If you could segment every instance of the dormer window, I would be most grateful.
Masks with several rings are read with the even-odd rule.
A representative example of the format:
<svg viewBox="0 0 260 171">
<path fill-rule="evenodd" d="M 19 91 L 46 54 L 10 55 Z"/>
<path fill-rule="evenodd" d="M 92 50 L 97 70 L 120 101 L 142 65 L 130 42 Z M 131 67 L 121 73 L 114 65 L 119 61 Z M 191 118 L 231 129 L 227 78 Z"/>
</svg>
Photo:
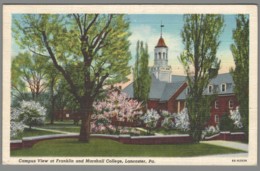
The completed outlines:
<svg viewBox="0 0 260 171">
<path fill-rule="evenodd" d="M 228 103 L 229 103 L 229 109 L 233 109 L 234 105 L 234 101 L 230 99 Z"/>
<path fill-rule="evenodd" d="M 213 85 L 209 85 L 208 88 L 208 92 L 210 95 L 213 91 Z"/>
<path fill-rule="evenodd" d="M 221 85 L 221 92 L 225 92 L 226 90 L 226 85 L 227 84 L 223 83 Z"/>
</svg>

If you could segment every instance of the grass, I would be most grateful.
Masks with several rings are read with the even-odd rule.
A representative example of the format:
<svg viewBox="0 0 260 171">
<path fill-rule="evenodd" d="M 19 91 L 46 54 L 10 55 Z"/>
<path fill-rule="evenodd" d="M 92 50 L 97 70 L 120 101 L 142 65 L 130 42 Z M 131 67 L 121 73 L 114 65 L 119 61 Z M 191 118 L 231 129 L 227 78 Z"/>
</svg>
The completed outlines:
<svg viewBox="0 0 260 171">
<path fill-rule="evenodd" d="M 14 140 L 18 140 L 23 138 L 24 137 L 28 137 L 37 136 L 44 135 L 59 134 L 57 133 L 48 131 L 38 130 L 32 129 L 30 130 L 29 128 L 25 128 L 22 134 L 21 134 L 14 138 Z"/>
<path fill-rule="evenodd" d="M 160 145 L 141 145 L 123 144 L 116 141 L 105 139 L 92 138 L 89 143 L 84 143 L 80 142 L 76 139 L 71 139 L 67 138 L 65 139 L 48 140 L 37 143 L 32 148 L 26 149 L 15 150 L 11 151 L 11 156 L 113 156 L 117 157 L 122 156 L 128 157 L 133 156 L 143 157 L 147 156 L 154 157 L 185 157 L 198 156 L 218 154 L 224 154 L 244 152 L 244 151 L 223 147 L 216 146 L 207 144 L 182 144 Z"/>
</svg>

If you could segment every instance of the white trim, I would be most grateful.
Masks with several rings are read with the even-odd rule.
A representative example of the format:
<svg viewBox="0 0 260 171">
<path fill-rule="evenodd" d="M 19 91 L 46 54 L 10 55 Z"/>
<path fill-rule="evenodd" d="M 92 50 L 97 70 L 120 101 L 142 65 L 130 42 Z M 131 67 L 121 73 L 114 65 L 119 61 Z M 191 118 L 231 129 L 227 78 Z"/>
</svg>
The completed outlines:
<svg viewBox="0 0 260 171">
<path fill-rule="evenodd" d="M 219 119 L 220 119 L 218 114 L 215 114 L 214 117 L 214 121 L 215 123 L 219 123 Z"/>
<path fill-rule="evenodd" d="M 189 134 L 176 134 L 174 135 L 166 135 L 152 136 L 132 136 L 131 139 L 143 139 L 158 138 L 166 138 L 170 137 L 168 138 L 173 137 L 189 137 Z"/>
<path fill-rule="evenodd" d="M 178 101 L 177 110 L 179 114 L 180 110 L 180 105 L 181 107 L 180 102 L 181 101 Z"/>
<path fill-rule="evenodd" d="M 12 140 L 9 142 L 14 143 L 22 143 L 22 140 Z"/>
<path fill-rule="evenodd" d="M 206 140 L 209 139 L 216 137 L 220 135 L 220 133 L 207 137 L 205 137 Z"/>
<path fill-rule="evenodd" d="M 219 109 L 219 104 L 218 100 L 215 100 L 214 104 L 215 102 L 215 109 Z"/>
<path fill-rule="evenodd" d="M 242 132 L 232 132 L 229 134 L 236 135 L 242 135 L 246 133 Z"/>
</svg>

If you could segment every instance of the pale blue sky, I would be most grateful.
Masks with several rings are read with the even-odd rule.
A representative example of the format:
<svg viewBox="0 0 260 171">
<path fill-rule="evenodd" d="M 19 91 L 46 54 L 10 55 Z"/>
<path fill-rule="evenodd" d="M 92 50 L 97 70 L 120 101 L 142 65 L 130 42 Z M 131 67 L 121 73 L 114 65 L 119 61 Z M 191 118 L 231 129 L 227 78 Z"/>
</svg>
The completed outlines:
<svg viewBox="0 0 260 171">
<path fill-rule="evenodd" d="M 149 65 L 153 65 L 153 54 L 154 48 L 160 36 L 160 26 L 162 21 L 164 26 L 163 31 L 163 37 L 165 42 L 169 49 L 169 64 L 172 65 L 173 70 L 173 74 L 184 74 L 182 66 L 178 61 L 178 57 L 183 50 L 183 45 L 182 40 L 180 35 L 183 24 L 183 15 L 169 14 L 170 15 L 154 14 L 132 14 L 128 16 L 130 20 L 130 30 L 132 34 L 130 38 L 131 45 L 130 50 L 132 54 L 132 60 L 129 62 L 131 66 L 134 64 L 136 41 L 141 40 L 148 43 L 149 52 L 150 56 Z M 220 73 L 228 72 L 230 67 L 234 66 L 232 54 L 230 50 L 230 46 L 233 42 L 232 37 L 232 31 L 236 25 L 235 19 L 235 15 L 224 15 L 225 24 L 224 31 L 221 36 L 220 40 L 221 42 L 217 55 L 222 62 L 221 66 Z M 12 41 L 12 56 L 15 56 L 19 51 L 18 47 L 15 43 L 13 38 Z M 15 15 L 15 17 L 19 18 L 19 15 Z"/>
<path fill-rule="evenodd" d="M 132 44 L 131 46 L 131 50 L 133 58 L 130 62 L 132 64 L 134 63 L 135 49 L 137 40 L 142 40 L 148 43 L 149 52 L 150 56 L 149 64 L 153 66 L 153 58 L 154 58 L 153 54 L 154 48 L 160 36 L 160 26 L 162 21 L 164 26 L 163 31 L 163 37 L 165 42 L 169 49 L 169 64 L 172 65 L 173 70 L 173 74 L 184 74 L 182 66 L 177 59 L 183 50 L 183 45 L 181 37 L 181 32 L 183 25 L 183 15 L 175 15 L 171 14 L 167 15 L 152 15 L 154 14 L 142 15 L 144 14 L 139 15 L 129 15 L 130 21 L 131 21 L 130 30 L 132 33 L 130 40 Z M 232 31 L 236 26 L 235 15 L 224 15 L 225 25 L 224 30 L 220 38 L 221 43 L 217 54 L 218 58 L 222 61 L 220 73 L 228 72 L 230 67 L 234 66 L 232 54 L 230 50 L 230 46 L 233 42 L 232 37 Z"/>
</svg>

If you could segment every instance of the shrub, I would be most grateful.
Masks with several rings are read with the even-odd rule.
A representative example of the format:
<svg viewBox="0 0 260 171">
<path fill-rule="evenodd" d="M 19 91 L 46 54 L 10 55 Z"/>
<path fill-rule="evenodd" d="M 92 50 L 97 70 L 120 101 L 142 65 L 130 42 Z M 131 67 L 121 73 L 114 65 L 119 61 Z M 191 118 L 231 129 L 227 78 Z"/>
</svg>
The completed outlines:
<svg viewBox="0 0 260 171">
<path fill-rule="evenodd" d="M 219 127 L 221 131 L 232 131 L 234 128 L 233 121 L 230 117 L 229 114 L 225 113 L 220 119 Z"/>
</svg>

